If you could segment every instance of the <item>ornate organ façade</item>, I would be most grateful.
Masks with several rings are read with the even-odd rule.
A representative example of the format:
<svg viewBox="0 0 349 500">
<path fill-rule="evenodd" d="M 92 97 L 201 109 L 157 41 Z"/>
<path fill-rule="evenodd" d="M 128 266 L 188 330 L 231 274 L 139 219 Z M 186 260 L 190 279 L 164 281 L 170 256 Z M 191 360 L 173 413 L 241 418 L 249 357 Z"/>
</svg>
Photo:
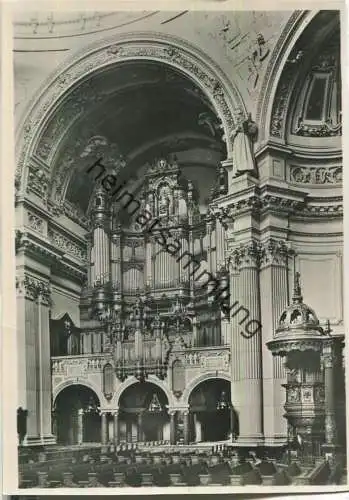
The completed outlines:
<svg viewBox="0 0 349 500">
<path fill-rule="evenodd" d="M 143 183 L 130 191 L 124 189 L 111 198 L 101 183 L 96 189 L 91 215 L 92 224 L 90 236 L 90 263 L 88 271 L 88 285 L 83 294 L 81 308 L 82 314 L 81 353 L 96 352 L 112 353 L 117 376 L 120 380 L 132 373 L 141 378 L 147 373 L 155 373 L 161 378 L 165 376 L 168 357 L 174 346 L 178 349 L 193 346 L 222 346 L 230 341 L 222 336 L 221 325 L 221 313 L 217 303 L 210 301 L 207 294 L 207 270 L 215 276 L 218 269 L 224 265 L 224 229 L 219 220 L 211 215 L 207 207 L 200 206 L 200 194 L 189 179 L 185 177 L 176 161 L 168 163 L 164 158 L 147 167 Z"/>
</svg>

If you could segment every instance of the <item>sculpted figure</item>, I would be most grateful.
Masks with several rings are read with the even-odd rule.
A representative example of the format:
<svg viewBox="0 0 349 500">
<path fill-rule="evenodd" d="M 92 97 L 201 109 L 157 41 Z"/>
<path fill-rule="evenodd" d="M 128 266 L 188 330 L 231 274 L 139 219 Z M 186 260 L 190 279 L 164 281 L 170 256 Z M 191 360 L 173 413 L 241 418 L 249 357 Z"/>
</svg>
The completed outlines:
<svg viewBox="0 0 349 500">
<path fill-rule="evenodd" d="M 256 123 L 252 121 L 250 114 L 246 120 L 242 109 L 237 109 L 236 114 L 236 127 L 230 132 L 230 140 L 232 141 L 233 151 L 233 168 L 231 174 L 233 178 L 238 176 L 246 172 L 256 175 L 255 161 L 254 161 L 252 140 L 257 135 L 257 127 Z"/>
</svg>

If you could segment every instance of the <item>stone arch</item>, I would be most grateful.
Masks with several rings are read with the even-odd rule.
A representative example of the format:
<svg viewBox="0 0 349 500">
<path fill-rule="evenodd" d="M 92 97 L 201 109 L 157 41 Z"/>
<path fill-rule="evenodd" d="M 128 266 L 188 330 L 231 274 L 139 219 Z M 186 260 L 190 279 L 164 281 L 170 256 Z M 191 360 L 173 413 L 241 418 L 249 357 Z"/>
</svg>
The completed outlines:
<svg viewBox="0 0 349 500">
<path fill-rule="evenodd" d="M 53 405 L 56 401 L 57 397 L 62 391 L 68 387 L 79 385 L 85 386 L 94 392 L 99 400 L 101 405 L 105 402 L 105 398 L 100 388 L 99 388 L 95 385 L 89 381 L 87 380 L 76 381 L 76 379 L 69 379 L 57 385 L 54 389 L 52 393 L 52 397 Z"/>
<path fill-rule="evenodd" d="M 145 381 L 152 383 L 161 389 L 165 394 L 168 400 L 169 408 L 175 405 L 174 397 L 172 393 L 165 383 L 159 379 L 154 375 L 149 375 Z M 135 377 L 130 377 L 124 381 L 118 388 L 113 398 L 113 405 L 117 408 L 119 405 L 119 401 L 122 394 L 127 388 L 137 383 L 139 383 Z"/>
<path fill-rule="evenodd" d="M 174 36 L 148 32 L 146 33 L 130 33 L 96 42 L 74 55 L 70 60 L 65 62 L 43 86 L 29 105 L 27 113 L 19 126 L 16 147 L 17 154 L 16 185 L 24 187 L 26 181 L 25 168 L 38 157 L 41 166 L 46 165 L 48 170 L 54 159 L 59 143 L 71 120 L 69 116 L 59 122 L 57 110 L 69 97 L 72 92 L 86 83 L 87 78 L 112 68 L 121 62 L 135 60 L 158 62 L 178 70 L 202 90 L 209 100 L 221 122 L 225 137 L 229 137 L 230 132 L 234 125 L 234 110 L 239 107 L 245 110 L 244 104 L 236 88 L 220 67 L 197 48 Z M 55 132 L 49 141 L 43 137 L 48 123 Z M 90 100 L 85 96 L 81 103 L 85 113 Z M 227 140 L 227 155 L 231 156 L 232 144 Z"/>
<path fill-rule="evenodd" d="M 269 139 L 275 139 L 284 142 L 284 126 L 281 126 L 281 131 L 279 136 L 273 134 L 271 129 L 273 121 L 283 117 L 287 113 L 289 101 L 290 89 L 293 85 L 293 80 L 289 77 L 286 78 L 286 83 L 281 80 L 289 61 L 294 59 L 297 47 L 297 43 L 308 27 L 318 21 L 321 32 L 321 37 L 326 36 L 326 32 L 331 29 L 331 22 L 327 27 L 325 22 L 319 17 L 323 11 L 311 11 L 297 10 L 290 17 L 280 36 L 270 57 L 261 88 L 260 97 L 257 104 L 256 120 L 259 125 L 258 141 L 261 146 L 265 145 Z M 312 38 L 311 43 L 316 46 L 319 41 Z M 311 52 L 308 46 L 306 51 Z M 279 105 L 276 104 L 280 101 Z"/>
<path fill-rule="evenodd" d="M 209 372 L 201 375 L 193 379 L 187 386 L 182 395 L 181 399 L 183 404 L 189 405 L 189 399 L 190 395 L 195 388 L 201 383 L 211 379 L 212 380 L 217 379 L 223 379 L 230 382 L 231 378 L 227 373 L 219 371 L 215 372 Z"/>
</svg>

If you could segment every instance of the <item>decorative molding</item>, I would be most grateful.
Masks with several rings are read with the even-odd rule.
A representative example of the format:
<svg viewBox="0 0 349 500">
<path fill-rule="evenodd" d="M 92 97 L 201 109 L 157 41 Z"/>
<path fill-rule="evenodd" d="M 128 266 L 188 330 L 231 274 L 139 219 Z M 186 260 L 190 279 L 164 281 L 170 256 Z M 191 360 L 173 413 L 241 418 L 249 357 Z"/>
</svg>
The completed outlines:
<svg viewBox="0 0 349 500">
<path fill-rule="evenodd" d="M 66 200 L 65 201 L 63 205 L 62 211 L 66 216 L 86 230 L 89 230 L 91 227 L 91 223 L 90 221 L 82 211 L 79 207 Z"/>
<path fill-rule="evenodd" d="M 208 223 L 211 224 L 213 219 L 219 220 L 223 227 L 227 230 L 229 223 L 233 223 L 234 219 L 233 218 L 233 205 L 222 207 L 215 203 L 209 205 L 207 215 L 208 219 L 209 217 Z M 214 226 L 211 227 L 214 228 Z"/>
<path fill-rule="evenodd" d="M 78 259 L 82 261 L 87 261 L 87 250 L 85 246 L 74 241 L 68 237 L 57 231 L 49 227 L 48 232 L 48 237 L 51 243 L 58 248 L 62 250 L 66 253 L 73 256 Z"/>
<path fill-rule="evenodd" d="M 304 352 L 309 350 L 317 352 L 322 352 L 323 339 L 314 337 L 309 339 L 289 340 L 285 339 L 275 340 L 268 342 L 268 346 L 274 355 L 284 356 L 288 354 L 293 351 L 300 351 Z"/>
<path fill-rule="evenodd" d="M 190 78 L 199 84 L 208 95 L 221 121 L 227 137 L 229 132 L 234 126 L 232 111 L 235 107 L 242 105 L 241 99 L 230 81 L 216 64 L 190 45 L 176 38 L 157 33 L 138 33 L 134 35 L 127 34 L 120 35 L 119 42 L 113 41 L 106 45 L 99 42 L 80 52 L 69 63 L 69 70 L 66 64 L 59 68 L 51 81 L 42 91 L 24 125 L 20 134 L 22 144 L 16 149 L 20 152 L 17 164 L 17 177 L 21 176 L 23 168 L 31 155 L 40 149 L 42 154 L 42 142 L 46 142 L 44 153 L 45 158 L 52 159 L 56 146 L 74 121 L 92 105 L 100 101 L 105 97 L 95 92 L 87 80 L 70 93 L 67 92 L 83 78 L 116 63 L 133 59 L 143 59 L 160 61 L 181 70 Z M 49 112 L 55 108 L 58 100 L 62 100 L 64 94 L 68 95 L 58 111 L 56 111 L 40 139 L 37 136 Z M 50 143 L 49 137 L 55 138 L 54 142 Z"/>
<path fill-rule="evenodd" d="M 26 252 L 34 254 L 37 258 L 41 258 L 48 259 L 51 261 L 57 261 L 61 259 L 61 254 L 56 252 L 52 249 L 47 246 L 47 241 L 42 240 L 38 239 L 29 233 L 18 230 L 16 230 L 15 240 L 16 252 L 20 250 L 24 250 Z"/>
<path fill-rule="evenodd" d="M 291 93 L 293 88 L 294 80 L 298 71 L 300 62 L 304 53 L 295 47 L 290 57 L 286 62 L 279 82 L 273 104 L 270 125 L 270 135 L 279 139 L 283 138 L 284 134 L 286 116 Z"/>
<path fill-rule="evenodd" d="M 287 265 L 289 258 L 294 255 L 294 251 L 290 248 L 284 240 L 278 240 L 271 238 L 269 240 L 262 242 L 261 251 L 261 265 L 275 264 L 282 265 Z"/>
<path fill-rule="evenodd" d="M 342 166 L 329 167 L 329 166 L 314 167 L 290 166 L 290 182 L 302 184 L 337 184 L 342 185 Z"/>
<path fill-rule="evenodd" d="M 305 121 L 300 121 L 296 131 L 295 130 L 296 135 L 306 137 L 330 137 L 337 136 L 341 135 L 342 127 L 342 122 L 334 126 L 329 122 L 322 123 L 321 125 L 310 125 L 304 122 Z"/>
<path fill-rule="evenodd" d="M 18 296 L 23 296 L 26 298 L 33 300 L 40 300 L 45 305 L 51 305 L 51 288 L 49 282 L 43 281 L 38 278 L 26 274 L 22 277 L 16 277 L 16 288 Z"/>
<path fill-rule="evenodd" d="M 269 105 L 271 94 L 271 90 L 269 87 L 274 84 L 275 80 L 274 73 L 280 68 L 280 55 L 287 45 L 286 40 L 298 27 L 300 23 L 308 13 L 303 10 L 295 10 L 291 15 L 284 27 L 269 58 L 260 91 L 259 93 L 260 97 L 257 103 L 256 122 L 260 123 L 261 114 L 266 115 L 266 111 L 261 108 Z"/>
<path fill-rule="evenodd" d="M 28 169 L 27 190 L 27 192 L 32 192 L 38 196 L 43 199 L 47 199 L 50 183 L 50 176 L 48 172 L 38 166 L 34 165 L 30 165 Z"/>
<path fill-rule="evenodd" d="M 43 219 L 35 214 L 29 211 L 27 213 L 28 226 L 35 231 L 42 234 L 44 233 L 45 224 Z"/>
<path fill-rule="evenodd" d="M 260 243 L 253 240 L 250 242 L 228 250 L 228 264 L 232 265 L 236 269 L 240 269 L 245 266 L 250 266 L 259 267 L 263 258 L 265 254 L 265 250 L 264 246 Z"/>
</svg>

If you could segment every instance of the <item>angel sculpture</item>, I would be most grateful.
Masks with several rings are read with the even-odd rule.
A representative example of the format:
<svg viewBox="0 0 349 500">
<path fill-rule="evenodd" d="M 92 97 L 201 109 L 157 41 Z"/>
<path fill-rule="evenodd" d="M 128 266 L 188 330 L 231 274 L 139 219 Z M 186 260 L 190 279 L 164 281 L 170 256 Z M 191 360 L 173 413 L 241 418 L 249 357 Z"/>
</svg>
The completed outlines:
<svg viewBox="0 0 349 500">
<path fill-rule="evenodd" d="M 249 113 L 247 120 L 242 109 L 238 109 L 236 115 L 236 127 L 230 132 L 230 140 L 232 141 L 233 153 L 232 152 L 233 168 L 231 174 L 232 178 L 239 176 L 244 173 L 248 172 L 252 174 L 256 175 L 256 170 L 253 152 L 252 142 L 257 133 L 257 124 L 251 119 L 251 115 Z"/>
</svg>

